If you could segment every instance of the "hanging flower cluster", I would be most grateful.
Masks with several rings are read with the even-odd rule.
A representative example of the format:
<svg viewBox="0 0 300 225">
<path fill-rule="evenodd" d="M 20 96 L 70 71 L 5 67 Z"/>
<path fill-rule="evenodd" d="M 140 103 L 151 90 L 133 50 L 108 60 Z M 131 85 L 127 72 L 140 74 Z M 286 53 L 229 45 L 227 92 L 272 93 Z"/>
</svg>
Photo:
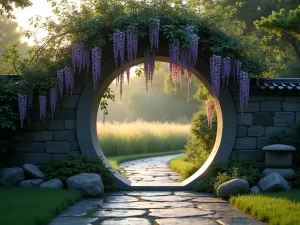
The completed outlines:
<svg viewBox="0 0 300 225">
<path fill-rule="evenodd" d="M 180 49 L 180 45 L 179 41 L 175 41 L 169 45 L 169 53 L 170 63 L 169 67 L 170 77 L 174 84 L 176 89 L 176 84 L 180 84 L 182 87 L 182 77 L 184 74 L 185 69 L 187 71 L 188 89 L 188 101 L 189 99 L 189 87 L 192 82 L 192 70 L 196 64 L 198 55 L 198 37 L 194 32 L 196 27 L 192 26 L 186 26 L 186 28 L 185 28 L 189 35 L 189 43 L 188 47 Z"/>
<path fill-rule="evenodd" d="M 125 61 L 125 33 L 119 30 L 117 30 L 113 35 L 113 50 L 116 67 L 117 69 L 118 67 L 119 57 L 120 59 L 120 66 L 123 66 Z"/>
<path fill-rule="evenodd" d="M 249 74 L 243 71 L 242 70 L 242 64 L 239 60 L 234 60 L 232 64 L 230 57 L 223 58 L 220 56 L 213 55 L 210 59 L 210 71 L 211 83 L 212 87 L 211 87 L 213 95 L 218 98 L 219 97 L 220 85 L 220 81 L 222 78 L 223 84 L 226 82 L 228 87 L 228 80 L 231 74 L 233 78 L 233 80 L 237 79 L 239 83 L 240 87 L 240 107 L 242 114 L 245 107 L 246 108 L 248 103 L 249 97 L 249 92 L 250 78 Z"/>
<path fill-rule="evenodd" d="M 126 35 L 127 41 L 126 40 L 127 53 L 128 61 L 130 62 L 136 59 L 137 55 L 138 43 L 138 29 L 135 27 L 133 27 L 129 26 L 126 31 Z"/>
<path fill-rule="evenodd" d="M 65 81 L 66 89 L 67 93 L 69 93 L 69 89 L 70 91 L 71 96 L 73 91 L 74 85 L 74 73 L 70 67 L 66 66 L 63 70 L 65 77 Z"/>
<path fill-rule="evenodd" d="M 73 70 L 75 71 L 76 68 L 79 69 L 79 73 L 83 70 L 89 71 L 90 62 L 90 58 L 88 48 L 87 50 L 83 44 L 75 44 L 72 49 L 72 58 Z"/>
<path fill-rule="evenodd" d="M 213 120 L 214 114 L 214 103 L 212 98 L 209 98 L 206 102 L 206 111 L 208 123 L 208 125 L 211 129 Z"/>
<path fill-rule="evenodd" d="M 227 57 L 222 59 L 222 64 L 221 75 L 223 86 L 223 88 L 226 81 L 227 85 L 228 87 L 228 83 L 231 70 L 231 62 L 230 57 Z"/>
<path fill-rule="evenodd" d="M 23 123 L 26 116 L 27 104 L 27 95 L 19 94 L 18 97 L 18 101 L 19 111 L 21 124 L 21 128 L 23 127 Z"/>
<path fill-rule="evenodd" d="M 150 53 L 151 52 L 146 52 L 144 56 L 144 69 L 146 80 L 146 90 L 148 93 L 148 85 L 149 81 L 150 81 L 152 85 L 152 83 L 154 75 L 155 65 L 155 55 Z"/>
<path fill-rule="evenodd" d="M 92 74 L 94 86 L 94 90 L 96 87 L 96 83 L 99 78 L 100 80 L 101 69 L 101 65 L 102 49 L 97 47 L 96 47 L 92 49 Z"/>
<path fill-rule="evenodd" d="M 159 34 L 160 24 L 160 20 L 158 19 L 154 19 L 152 23 L 150 24 L 149 25 L 149 34 L 151 50 L 153 50 L 153 48 L 157 48 L 155 49 L 158 50 L 159 42 Z"/>
<path fill-rule="evenodd" d="M 212 55 L 214 56 L 210 57 L 210 73 L 212 89 L 212 93 L 214 96 L 218 98 L 219 97 L 220 85 L 220 78 L 222 61 L 222 57 L 220 56 Z"/>
<path fill-rule="evenodd" d="M 55 88 L 51 88 L 49 92 L 50 100 L 50 107 L 52 115 L 52 120 L 54 116 L 54 112 L 56 108 L 57 94 L 57 89 Z"/>
<path fill-rule="evenodd" d="M 240 104 L 241 113 L 243 113 L 243 109 L 247 107 L 249 99 L 249 94 L 250 78 L 248 73 L 246 72 L 241 71 L 239 77 L 240 78 L 239 82 L 239 86 Z"/>
<path fill-rule="evenodd" d="M 45 119 L 46 113 L 46 105 L 47 99 L 46 101 L 46 96 L 42 95 L 43 96 L 39 96 L 39 101 L 40 115 L 40 119 L 43 121 Z"/>
<path fill-rule="evenodd" d="M 235 83 L 235 80 L 237 80 L 238 82 L 239 78 L 240 72 L 242 69 L 242 64 L 239 60 L 235 60 L 232 66 L 232 75 Z"/>
<path fill-rule="evenodd" d="M 64 71 L 62 70 L 57 70 L 57 73 L 58 87 L 60 95 L 61 98 L 63 94 L 64 82 Z"/>
</svg>

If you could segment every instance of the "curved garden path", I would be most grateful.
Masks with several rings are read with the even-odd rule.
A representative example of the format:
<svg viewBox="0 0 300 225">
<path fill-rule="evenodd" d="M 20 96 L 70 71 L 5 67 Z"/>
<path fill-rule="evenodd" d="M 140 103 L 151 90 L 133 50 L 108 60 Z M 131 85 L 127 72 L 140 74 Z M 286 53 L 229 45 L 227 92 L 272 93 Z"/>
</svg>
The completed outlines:
<svg viewBox="0 0 300 225">
<path fill-rule="evenodd" d="M 75 204 L 55 218 L 49 225 L 192 225 L 253 225 L 263 225 L 267 223 L 257 221 L 246 214 L 236 209 L 226 201 L 216 197 L 212 194 L 180 191 L 121 191 L 119 192 L 107 193 L 98 198 L 92 198 L 84 199 Z M 173 177 L 180 178 L 167 168 L 168 161 L 172 158 L 179 156 L 174 154 L 173 156 L 155 157 L 150 159 L 136 160 L 124 163 L 121 166 L 128 175 L 131 180 L 147 182 L 155 181 L 174 182 Z M 139 175 L 140 177 L 148 175 L 140 180 L 135 178 Z M 156 172 L 151 172 L 151 169 Z"/>
<path fill-rule="evenodd" d="M 169 168 L 168 163 L 171 159 L 176 158 L 182 154 L 174 154 L 170 155 L 155 157 L 141 159 L 129 161 L 122 163 L 119 166 L 124 176 L 126 176 L 133 183 L 152 183 L 150 184 L 156 183 L 160 184 L 170 183 L 174 183 L 181 178 L 177 173 L 173 171 Z"/>
</svg>

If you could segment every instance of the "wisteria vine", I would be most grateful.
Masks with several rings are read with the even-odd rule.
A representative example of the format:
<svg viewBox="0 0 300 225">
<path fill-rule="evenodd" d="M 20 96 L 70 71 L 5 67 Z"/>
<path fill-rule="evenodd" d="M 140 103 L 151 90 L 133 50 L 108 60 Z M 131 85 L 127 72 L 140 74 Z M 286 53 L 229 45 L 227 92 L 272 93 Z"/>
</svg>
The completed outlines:
<svg viewBox="0 0 300 225">
<path fill-rule="evenodd" d="M 23 127 L 23 123 L 26 116 L 27 104 L 27 95 L 19 94 L 18 97 L 19 114 L 20 116 L 21 128 Z"/>
<path fill-rule="evenodd" d="M 158 50 L 159 42 L 159 34 L 160 24 L 160 20 L 158 19 L 154 19 L 152 23 L 150 24 L 149 25 L 149 34 L 151 50 L 154 50 L 154 47 L 157 51 Z"/>
<path fill-rule="evenodd" d="M 206 110 L 208 125 L 211 129 L 212 125 L 214 114 L 214 103 L 212 98 L 208 98 L 208 100 L 206 102 Z"/>
<path fill-rule="evenodd" d="M 155 65 L 155 56 L 154 54 L 149 52 L 145 52 L 144 59 L 144 70 L 146 81 L 146 89 L 147 93 L 148 91 L 149 86 L 148 88 L 149 81 L 150 81 L 152 85 L 152 83 L 154 75 Z"/>
<path fill-rule="evenodd" d="M 100 48 L 96 47 L 92 49 L 92 75 L 93 79 L 94 89 L 96 89 L 96 81 L 100 79 L 101 71 L 101 67 L 102 49 Z"/>
<path fill-rule="evenodd" d="M 79 74 L 83 72 L 87 75 L 91 68 L 94 89 L 96 89 L 96 83 L 100 78 L 101 74 L 102 52 L 102 46 L 91 48 L 90 45 L 83 41 L 73 45 L 71 55 L 72 63 L 59 68 L 56 75 L 56 85 L 49 89 L 50 106 L 53 120 L 58 96 L 62 97 L 65 89 L 67 94 L 72 94 L 74 87 L 75 73 Z M 171 81 L 175 84 L 175 90 L 179 84 L 182 88 L 182 79 L 185 72 L 187 73 L 188 91 L 192 82 L 192 71 L 196 64 L 198 59 L 199 36 L 197 34 L 197 27 L 189 24 L 182 28 L 187 32 L 187 37 L 184 43 L 181 43 L 178 38 L 170 40 L 169 47 L 169 72 Z M 220 92 L 221 81 L 223 86 L 228 85 L 230 76 L 239 83 L 240 106 L 242 114 L 247 105 L 249 98 L 250 75 L 242 70 L 243 65 L 241 61 L 228 57 L 223 57 L 216 55 L 212 55 L 209 60 L 210 66 L 211 88 L 213 97 L 219 98 Z M 123 30 L 121 28 L 115 29 L 112 36 L 113 46 L 113 55 L 116 67 L 124 71 L 116 79 L 116 84 L 120 86 L 120 98 L 122 98 L 124 80 L 125 75 L 129 86 L 130 72 L 130 63 L 137 58 L 139 35 L 144 38 L 145 34 L 139 34 L 139 26 L 136 24 L 128 26 Z M 159 47 L 159 38 L 161 26 L 159 19 L 153 19 L 149 24 L 149 47 L 150 51 L 145 51 L 144 58 L 144 69 L 146 81 L 146 91 L 148 92 L 150 82 L 152 83 L 154 77 L 155 63 L 155 53 Z M 21 94 L 18 95 L 20 119 L 22 128 L 27 109 L 30 109 L 33 103 L 33 90 L 30 90 L 27 95 Z M 211 98 L 206 101 L 206 109 L 209 128 L 212 126 L 212 119 L 214 115 L 214 103 Z M 46 104 L 47 100 L 46 95 L 39 95 L 40 119 L 44 121 L 46 114 Z"/>
</svg>

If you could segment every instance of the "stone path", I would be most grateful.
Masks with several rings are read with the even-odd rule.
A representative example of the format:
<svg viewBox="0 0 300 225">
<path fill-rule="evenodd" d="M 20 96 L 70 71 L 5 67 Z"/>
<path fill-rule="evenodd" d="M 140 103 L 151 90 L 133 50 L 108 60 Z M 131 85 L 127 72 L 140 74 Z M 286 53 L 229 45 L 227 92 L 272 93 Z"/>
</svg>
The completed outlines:
<svg viewBox="0 0 300 225">
<path fill-rule="evenodd" d="M 171 155 L 155 157 L 148 158 L 129 161 L 120 164 L 119 166 L 122 172 L 132 183 L 132 185 L 139 183 L 147 184 L 148 183 L 159 183 L 163 184 L 170 183 L 178 183 L 175 181 L 181 178 L 177 173 L 173 171 L 169 168 L 168 163 L 171 159 L 176 158 L 182 154 L 174 154 L 176 155 Z"/>
<path fill-rule="evenodd" d="M 55 218 L 49 225 L 215 225 L 219 224 L 224 225 L 260 225 L 267 224 L 255 220 L 246 214 L 232 207 L 227 201 L 217 198 L 210 194 L 191 192 L 174 192 L 144 191 L 124 191 L 122 192 L 107 193 L 100 198 L 85 199 L 75 204 Z"/>
</svg>

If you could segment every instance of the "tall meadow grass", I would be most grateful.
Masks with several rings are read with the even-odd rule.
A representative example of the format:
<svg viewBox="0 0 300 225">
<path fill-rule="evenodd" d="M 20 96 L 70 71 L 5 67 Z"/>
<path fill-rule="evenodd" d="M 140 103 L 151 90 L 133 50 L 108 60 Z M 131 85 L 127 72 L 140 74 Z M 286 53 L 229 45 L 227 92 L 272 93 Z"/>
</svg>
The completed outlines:
<svg viewBox="0 0 300 225">
<path fill-rule="evenodd" d="M 183 149 L 190 136 L 190 124 L 184 124 L 153 122 L 148 122 L 141 120 L 136 120 L 138 121 L 121 123 L 119 122 L 105 122 L 105 124 L 99 121 L 97 125 L 97 131 L 100 145 L 106 157 L 115 156 L 120 156 L 130 154 L 139 154 L 161 152 Z"/>
</svg>

